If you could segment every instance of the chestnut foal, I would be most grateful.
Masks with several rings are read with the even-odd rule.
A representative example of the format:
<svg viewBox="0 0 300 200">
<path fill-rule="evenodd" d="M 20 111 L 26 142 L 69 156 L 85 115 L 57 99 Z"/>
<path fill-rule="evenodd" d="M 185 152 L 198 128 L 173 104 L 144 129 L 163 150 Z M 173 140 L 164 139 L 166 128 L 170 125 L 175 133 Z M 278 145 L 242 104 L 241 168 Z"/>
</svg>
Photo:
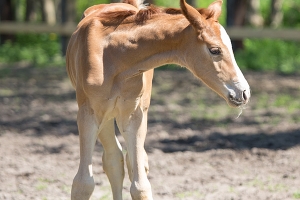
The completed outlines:
<svg viewBox="0 0 300 200">
<path fill-rule="evenodd" d="M 133 200 L 153 200 L 150 183 L 147 177 L 148 169 L 148 160 L 144 145 L 147 129 L 147 114 L 150 102 L 153 73 L 154 68 L 165 64 L 172 63 L 184 66 L 214 91 L 226 100 L 230 106 L 242 108 L 250 99 L 250 88 L 235 60 L 232 49 L 230 39 L 225 30 L 218 22 L 221 11 L 222 1 L 217 0 L 204 9 L 196 9 L 187 4 L 184 0 L 180 0 L 181 9 L 161 8 L 144 5 L 141 0 L 124 0 L 123 3 L 102 4 L 90 7 L 85 12 L 82 19 L 70 40 L 67 52 L 67 70 L 72 83 L 76 91 L 76 97 L 79 109 L 77 121 L 78 125 L 80 142 L 80 163 L 78 171 L 73 181 L 71 199 L 86 200 L 90 198 L 95 186 L 92 168 L 92 155 L 97 137 L 104 147 L 103 160 L 103 166 L 111 185 L 114 200 L 121 200 L 124 175 L 124 160 L 121 146 L 115 135 L 114 120 L 126 142 L 127 151 L 126 158 L 131 184 L 130 192 Z"/>
</svg>

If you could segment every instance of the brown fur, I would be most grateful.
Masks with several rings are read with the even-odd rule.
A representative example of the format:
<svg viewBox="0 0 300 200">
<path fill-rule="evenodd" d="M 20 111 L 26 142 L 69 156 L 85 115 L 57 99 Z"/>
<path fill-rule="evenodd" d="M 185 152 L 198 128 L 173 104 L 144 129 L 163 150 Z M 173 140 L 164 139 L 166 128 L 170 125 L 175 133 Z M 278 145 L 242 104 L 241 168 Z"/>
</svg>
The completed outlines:
<svg viewBox="0 0 300 200">
<path fill-rule="evenodd" d="M 155 6 L 151 5 L 146 8 L 148 9 L 143 9 L 138 12 L 135 17 L 135 23 L 138 24 L 144 24 L 147 20 L 151 19 L 152 16 L 156 14 L 162 13 L 163 10 Z"/>
<path fill-rule="evenodd" d="M 212 11 L 207 10 L 209 9 L 204 8 L 200 8 L 196 10 L 207 19 L 211 18 L 213 15 Z M 170 14 L 172 15 L 183 14 L 181 9 L 175 8 L 165 8 L 164 11 L 165 13 Z"/>
<path fill-rule="evenodd" d="M 123 11 L 117 11 L 105 13 L 103 13 L 98 17 L 102 18 L 100 20 L 103 25 L 108 26 L 122 23 L 123 21 L 124 20 L 130 16 L 132 16 L 136 14 L 136 12 L 132 10 L 125 10 Z"/>
<path fill-rule="evenodd" d="M 102 13 L 99 17 L 101 17 L 101 22 L 106 25 L 113 25 L 122 23 L 125 19 L 130 20 L 126 22 L 134 22 L 139 25 L 140 25 L 144 24 L 147 20 L 151 19 L 154 15 L 161 14 L 166 14 L 175 15 L 182 14 L 182 10 L 181 9 L 173 8 L 161 8 L 153 5 L 149 5 L 146 9 L 142 9 L 137 12 L 129 10 L 119 11 L 114 11 Z M 212 11 L 209 10 L 205 8 L 201 8 L 196 10 L 207 19 L 211 18 L 213 15 Z M 124 0 L 123 3 L 126 3 L 132 5 L 136 7 L 135 1 L 129 0 Z M 128 19 L 131 15 L 133 18 Z"/>
</svg>

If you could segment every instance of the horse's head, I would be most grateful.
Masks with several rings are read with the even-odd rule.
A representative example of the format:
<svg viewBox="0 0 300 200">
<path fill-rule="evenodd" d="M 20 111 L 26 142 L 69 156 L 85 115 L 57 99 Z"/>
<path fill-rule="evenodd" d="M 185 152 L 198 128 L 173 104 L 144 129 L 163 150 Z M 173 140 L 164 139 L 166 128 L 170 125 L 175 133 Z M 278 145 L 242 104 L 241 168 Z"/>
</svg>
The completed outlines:
<svg viewBox="0 0 300 200">
<path fill-rule="evenodd" d="M 230 106 L 239 107 L 248 103 L 250 96 L 250 88 L 247 82 L 239 68 L 235 60 L 230 39 L 224 28 L 218 23 L 218 19 L 221 13 L 222 0 L 214 1 L 207 9 L 203 9 L 199 11 L 187 4 L 184 0 L 180 0 L 180 3 L 182 11 L 185 16 L 191 24 L 196 34 L 192 34 L 196 37 L 187 39 L 191 42 L 187 42 L 189 46 L 187 48 L 185 60 L 186 67 L 189 69 L 199 78 L 212 89 L 227 101 Z"/>
</svg>

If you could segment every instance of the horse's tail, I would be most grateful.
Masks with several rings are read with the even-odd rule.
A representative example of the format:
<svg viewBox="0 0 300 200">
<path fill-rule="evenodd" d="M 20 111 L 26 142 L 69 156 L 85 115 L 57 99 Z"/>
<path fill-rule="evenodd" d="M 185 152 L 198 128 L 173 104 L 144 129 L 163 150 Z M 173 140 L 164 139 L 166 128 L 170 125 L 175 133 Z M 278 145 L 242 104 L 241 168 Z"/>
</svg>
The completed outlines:
<svg viewBox="0 0 300 200">
<path fill-rule="evenodd" d="M 145 3 L 144 5 L 144 0 L 122 0 L 122 3 L 125 3 L 130 4 L 134 6 L 139 9 L 139 10 L 147 8 L 146 7 Z"/>
</svg>

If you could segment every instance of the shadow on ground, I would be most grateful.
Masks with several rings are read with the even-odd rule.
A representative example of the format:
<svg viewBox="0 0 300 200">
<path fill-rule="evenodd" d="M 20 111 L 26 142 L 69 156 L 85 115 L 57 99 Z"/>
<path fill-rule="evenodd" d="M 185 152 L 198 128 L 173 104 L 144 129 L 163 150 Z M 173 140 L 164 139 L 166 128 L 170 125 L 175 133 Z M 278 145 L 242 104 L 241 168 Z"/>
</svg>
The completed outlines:
<svg viewBox="0 0 300 200">
<path fill-rule="evenodd" d="M 165 139 L 157 141 L 151 142 L 147 147 L 151 148 L 149 149 L 155 148 L 159 149 L 166 153 L 171 153 L 181 151 L 190 151 L 201 152 L 210 150 L 215 149 L 224 149 L 241 150 L 245 150 L 254 148 L 258 148 L 274 150 L 285 150 L 300 145 L 300 130 L 290 130 L 286 132 L 277 132 L 272 134 L 260 133 L 252 134 L 246 133 L 226 135 L 222 133 L 214 132 L 206 136 L 196 135 L 189 137 L 185 138 L 173 139 Z"/>
</svg>

